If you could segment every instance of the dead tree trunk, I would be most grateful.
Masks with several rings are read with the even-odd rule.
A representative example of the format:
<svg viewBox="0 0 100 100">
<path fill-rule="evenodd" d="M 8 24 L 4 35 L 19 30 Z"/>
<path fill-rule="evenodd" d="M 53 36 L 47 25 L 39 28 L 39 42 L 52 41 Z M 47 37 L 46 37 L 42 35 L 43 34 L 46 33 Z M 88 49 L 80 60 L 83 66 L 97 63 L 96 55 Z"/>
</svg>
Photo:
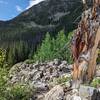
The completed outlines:
<svg viewBox="0 0 100 100">
<path fill-rule="evenodd" d="M 92 80 L 95 73 L 96 65 L 96 61 L 98 53 L 98 49 L 97 48 L 100 41 L 100 0 L 93 0 L 93 8 L 91 8 L 87 10 L 86 9 L 82 15 L 82 18 L 79 24 L 77 29 L 75 30 L 74 35 L 72 41 L 72 45 L 71 47 L 74 61 L 73 68 L 73 74 L 72 72 L 73 80 L 73 86 L 74 88 L 78 88 L 80 84 L 81 83 L 90 82 Z"/>
<path fill-rule="evenodd" d="M 90 55 L 91 58 L 89 62 L 88 71 L 88 80 L 91 81 L 92 80 L 95 73 L 96 67 L 96 61 L 98 54 L 98 49 L 97 49 L 100 39 L 100 26 L 99 28 L 96 35 L 95 40 L 95 44 L 92 49 L 91 52 L 91 57 Z"/>
</svg>

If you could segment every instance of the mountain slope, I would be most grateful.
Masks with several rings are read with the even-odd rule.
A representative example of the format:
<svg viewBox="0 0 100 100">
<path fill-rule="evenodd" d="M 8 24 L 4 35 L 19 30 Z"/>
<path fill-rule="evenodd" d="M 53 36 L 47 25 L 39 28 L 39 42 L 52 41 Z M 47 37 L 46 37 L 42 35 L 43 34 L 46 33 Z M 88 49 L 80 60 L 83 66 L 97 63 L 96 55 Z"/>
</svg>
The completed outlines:
<svg viewBox="0 0 100 100">
<path fill-rule="evenodd" d="M 16 58 L 16 53 L 17 55 L 19 51 L 20 53 L 17 59 L 14 63 L 21 61 L 26 59 L 30 53 L 34 52 L 36 47 L 40 42 L 44 36 L 44 33 L 49 32 L 54 36 L 59 30 L 64 29 L 67 31 L 71 31 L 74 28 L 75 24 L 74 22 L 80 15 L 82 11 L 82 2 L 81 4 L 80 0 L 74 1 L 76 0 L 46 0 L 42 2 L 41 2 L 38 4 L 25 11 L 13 19 L 8 21 L 2 22 L 4 21 L 0 21 L 0 47 L 5 48 L 7 49 L 8 53 L 7 57 L 8 57 L 7 59 L 9 59 L 9 56 L 10 55 L 12 54 L 12 55 L 13 60 L 15 55 Z M 25 52 L 25 57 L 20 57 L 20 56 L 25 48 L 29 50 L 26 50 Z M 9 55 L 9 53 L 10 51 L 13 51 L 13 53 L 11 52 Z M 21 48 L 22 44 L 24 49 Z M 27 47 L 26 45 L 27 43 Z M 12 50 L 13 49 L 15 50 Z"/>
</svg>

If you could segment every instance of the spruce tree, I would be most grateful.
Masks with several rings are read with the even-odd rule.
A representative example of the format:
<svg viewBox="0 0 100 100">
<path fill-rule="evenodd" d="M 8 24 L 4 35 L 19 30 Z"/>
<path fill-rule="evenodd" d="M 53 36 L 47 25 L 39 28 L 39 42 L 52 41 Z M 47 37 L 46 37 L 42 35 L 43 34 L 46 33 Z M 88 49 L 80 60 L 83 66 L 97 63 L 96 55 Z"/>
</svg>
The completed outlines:
<svg viewBox="0 0 100 100">
<path fill-rule="evenodd" d="M 51 45 L 52 47 L 51 43 L 52 41 L 49 33 L 47 33 L 44 40 L 43 41 L 40 48 L 37 53 L 38 54 L 34 56 L 34 58 L 39 60 L 42 61 L 48 60 L 52 59 L 52 52 Z"/>
<path fill-rule="evenodd" d="M 67 42 L 66 37 L 63 30 L 59 32 L 56 39 L 55 44 L 55 51 L 54 49 L 56 58 L 63 59 L 63 57 L 64 51 L 63 51 L 66 44 L 66 40 Z"/>
<path fill-rule="evenodd" d="M 1 49 L 0 50 L 0 67 L 3 67 L 5 61 L 6 55 L 6 51 Z"/>
</svg>

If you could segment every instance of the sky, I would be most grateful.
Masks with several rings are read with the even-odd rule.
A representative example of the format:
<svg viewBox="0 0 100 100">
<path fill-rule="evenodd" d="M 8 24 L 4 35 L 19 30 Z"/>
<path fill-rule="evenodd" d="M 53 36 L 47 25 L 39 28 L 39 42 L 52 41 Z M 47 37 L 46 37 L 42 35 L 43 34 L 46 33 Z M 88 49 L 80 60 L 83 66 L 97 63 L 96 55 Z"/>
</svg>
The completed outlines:
<svg viewBox="0 0 100 100">
<path fill-rule="evenodd" d="M 37 4 L 41 2 L 41 1 L 45 1 L 43 0 L 0 0 L 0 20 L 5 20 L 3 21 L 9 20 L 15 17 L 21 13 L 22 12 Z"/>
</svg>

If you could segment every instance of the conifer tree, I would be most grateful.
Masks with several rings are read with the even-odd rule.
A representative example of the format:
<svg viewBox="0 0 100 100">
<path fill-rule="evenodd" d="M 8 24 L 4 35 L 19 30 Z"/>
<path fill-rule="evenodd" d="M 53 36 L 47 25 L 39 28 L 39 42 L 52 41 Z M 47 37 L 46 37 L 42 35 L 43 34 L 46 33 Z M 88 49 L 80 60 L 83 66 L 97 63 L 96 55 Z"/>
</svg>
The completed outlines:
<svg viewBox="0 0 100 100">
<path fill-rule="evenodd" d="M 3 65 L 5 61 L 6 56 L 6 52 L 4 50 L 0 49 L 0 67 L 3 67 Z"/>
<path fill-rule="evenodd" d="M 52 57 L 52 52 L 51 45 L 52 47 L 51 43 L 51 41 L 52 43 L 51 38 L 49 33 L 47 33 L 45 39 L 44 39 L 42 44 L 40 48 L 37 53 L 37 55 L 35 55 L 35 59 L 37 59 L 41 61 L 50 60 Z"/>
<path fill-rule="evenodd" d="M 64 49 L 64 47 L 67 42 L 66 43 L 67 39 L 66 41 L 66 35 L 65 37 L 64 31 L 60 31 L 57 36 L 55 43 L 55 51 L 54 49 L 56 58 L 64 59 L 63 58 L 63 56 L 64 52 L 62 52 Z"/>
</svg>

